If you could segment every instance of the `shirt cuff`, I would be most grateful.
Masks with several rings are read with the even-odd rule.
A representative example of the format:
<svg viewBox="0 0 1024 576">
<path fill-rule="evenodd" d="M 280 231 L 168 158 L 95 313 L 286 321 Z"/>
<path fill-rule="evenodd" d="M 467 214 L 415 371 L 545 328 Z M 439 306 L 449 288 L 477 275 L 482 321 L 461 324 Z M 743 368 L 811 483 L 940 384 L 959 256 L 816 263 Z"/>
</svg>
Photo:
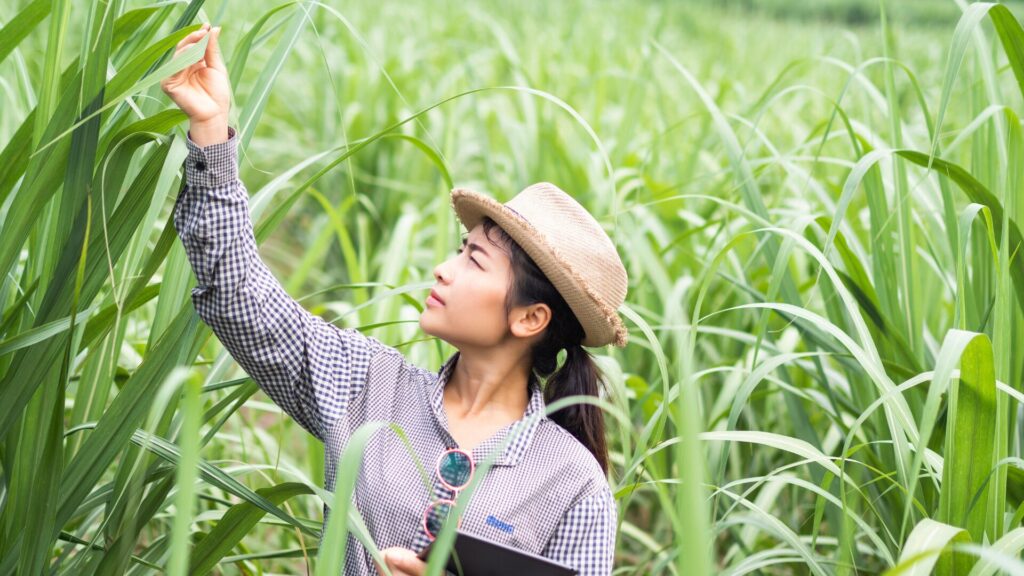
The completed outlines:
<svg viewBox="0 0 1024 576">
<path fill-rule="evenodd" d="M 186 141 L 188 152 L 185 164 L 186 180 L 190 186 L 210 188 L 233 181 L 238 175 L 237 152 L 237 141 L 235 128 L 228 126 L 229 139 L 226 141 L 201 147 L 193 141 L 188 132 Z"/>
</svg>

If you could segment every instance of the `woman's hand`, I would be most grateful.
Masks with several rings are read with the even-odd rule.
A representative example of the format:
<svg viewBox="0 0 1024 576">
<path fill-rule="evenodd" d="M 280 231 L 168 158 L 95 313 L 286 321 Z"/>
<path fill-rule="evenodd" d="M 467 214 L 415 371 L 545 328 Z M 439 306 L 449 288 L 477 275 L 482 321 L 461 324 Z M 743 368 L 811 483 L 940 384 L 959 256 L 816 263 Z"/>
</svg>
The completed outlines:
<svg viewBox="0 0 1024 576">
<path fill-rule="evenodd" d="M 388 568 L 394 576 L 421 576 L 425 574 L 427 564 L 418 558 L 415 552 L 409 549 L 400 547 L 392 547 L 381 551 Z M 384 573 L 378 564 L 377 569 L 379 575 L 384 576 Z"/>
<path fill-rule="evenodd" d="M 177 43 L 175 57 L 208 34 L 210 38 L 203 57 L 195 63 L 161 81 L 161 87 L 177 106 L 188 115 L 190 122 L 190 133 L 193 140 L 201 146 L 227 140 L 228 115 L 230 103 L 230 81 L 218 44 L 220 26 L 211 29 L 209 23 L 204 23 L 201 29 L 190 34 Z"/>
</svg>

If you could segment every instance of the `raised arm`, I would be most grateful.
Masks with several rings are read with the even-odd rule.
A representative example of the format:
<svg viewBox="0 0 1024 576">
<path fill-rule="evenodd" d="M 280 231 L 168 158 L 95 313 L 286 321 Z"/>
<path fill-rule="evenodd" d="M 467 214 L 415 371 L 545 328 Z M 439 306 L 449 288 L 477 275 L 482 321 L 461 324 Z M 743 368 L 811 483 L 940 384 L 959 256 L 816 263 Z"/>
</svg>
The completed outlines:
<svg viewBox="0 0 1024 576">
<path fill-rule="evenodd" d="M 236 131 L 227 125 L 226 99 L 227 79 L 215 40 L 219 30 L 215 28 L 204 60 L 178 74 L 196 73 L 196 78 L 165 79 L 164 90 L 190 117 L 185 166 L 186 185 L 175 201 L 173 221 L 198 282 L 191 295 L 198 314 L 247 373 L 286 412 L 322 441 L 331 424 L 342 416 L 350 400 L 364 387 L 372 357 L 385 345 L 352 329 L 340 329 L 307 311 L 286 292 L 259 256 L 248 205 L 248 192 L 238 176 Z M 203 37 L 206 27 L 179 43 L 179 52 Z"/>
</svg>

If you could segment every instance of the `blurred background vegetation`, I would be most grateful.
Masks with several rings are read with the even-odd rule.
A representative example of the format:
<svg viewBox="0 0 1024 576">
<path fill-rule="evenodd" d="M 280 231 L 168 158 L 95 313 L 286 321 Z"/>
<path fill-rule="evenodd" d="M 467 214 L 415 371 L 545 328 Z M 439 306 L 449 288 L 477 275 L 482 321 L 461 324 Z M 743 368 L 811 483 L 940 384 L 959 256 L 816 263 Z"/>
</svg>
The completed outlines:
<svg viewBox="0 0 1024 576">
<path fill-rule="evenodd" d="M 957 3 L 931 0 L 909 0 L 885 3 L 874 0 L 818 0 L 814 2 L 802 2 L 787 0 L 723 0 L 716 2 L 709 0 L 690 0 L 691 5 L 698 3 L 704 6 L 721 8 L 737 14 L 743 13 L 805 23 L 828 22 L 849 26 L 866 27 L 876 27 L 884 9 L 889 19 L 906 26 L 947 27 L 955 24 L 963 11 Z M 1018 0 L 1010 0 L 1002 3 L 1019 15 L 1023 4 Z"/>
<path fill-rule="evenodd" d="M 990 5 L 937 0 L 566 1 L 182 2 L 0 0 L 0 552 L 0 573 L 305 573 L 316 561 L 323 500 L 323 448 L 268 401 L 194 315 L 188 292 L 194 280 L 168 217 L 179 190 L 185 123 L 156 84 L 179 67 L 167 50 L 204 20 L 223 27 L 221 41 L 233 84 L 232 125 L 239 129 L 241 167 L 263 256 L 289 293 L 340 327 L 356 327 L 403 351 L 418 365 L 436 369 L 452 350 L 420 332 L 416 323 L 434 266 L 458 246 L 460 231 L 447 198 L 452 185 L 474 187 L 506 200 L 531 182 L 549 180 L 575 195 L 607 228 L 627 266 L 631 282 L 624 310 L 631 346 L 593 351 L 608 375 L 612 484 L 620 504 L 616 574 L 843 574 L 867 572 L 1022 573 L 1024 479 L 1020 473 L 1024 275 L 1020 258 L 1022 53 L 1021 2 Z"/>
</svg>

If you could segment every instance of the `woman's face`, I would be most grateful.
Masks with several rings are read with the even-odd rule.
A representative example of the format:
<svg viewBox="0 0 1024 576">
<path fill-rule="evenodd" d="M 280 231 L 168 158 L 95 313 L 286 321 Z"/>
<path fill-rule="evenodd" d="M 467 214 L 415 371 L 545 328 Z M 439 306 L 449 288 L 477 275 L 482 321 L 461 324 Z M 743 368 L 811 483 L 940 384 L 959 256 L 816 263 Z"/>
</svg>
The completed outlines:
<svg viewBox="0 0 1024 576">
<path fill-rule="evenodd" d="M 438 281 L 431 292 L 441 298 L 440 302 L 428 296 L 419 323 L 424 332 L 444 340 L 456 347 L 490 347 L 501 343 L 509 334 L 509 318 L 504 308 L 511 277 L 511 263 L 505 251 L 492 244 L 485 235 L 482 225 L 476 225 L 463 240 L 463 244 L 454 255 L 434 268 L 434 277 Z"/>
</svg>

